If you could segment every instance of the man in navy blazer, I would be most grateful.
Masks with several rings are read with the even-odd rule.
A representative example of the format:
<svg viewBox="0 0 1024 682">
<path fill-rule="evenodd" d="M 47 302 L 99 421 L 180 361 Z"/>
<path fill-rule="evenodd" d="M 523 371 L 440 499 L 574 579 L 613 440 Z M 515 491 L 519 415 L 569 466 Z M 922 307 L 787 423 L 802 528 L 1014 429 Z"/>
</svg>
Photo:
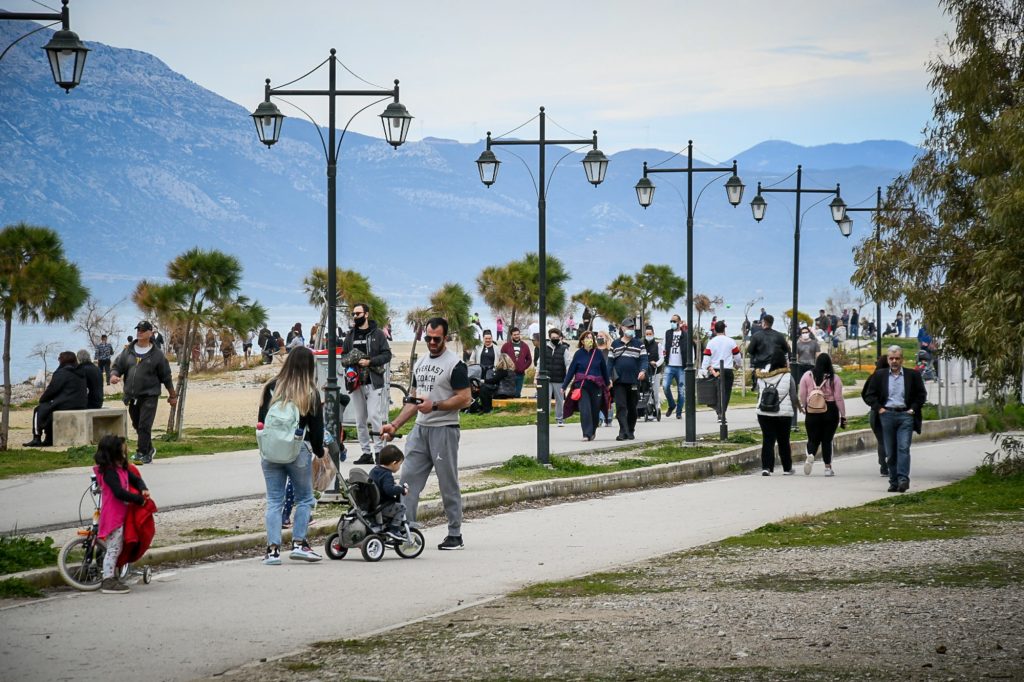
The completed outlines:
<svg viewBox="0 0 1024 682">
<path fill-rule="evenodd" d="M 876 371 L 869 379 L 862 394 L 865 401 L 881 422 L 889 473 L 889 492 L 906 492 L 909 488 L 910 458 L 910 448 L 913 432 L 921 433 L 922 419 L 921 411 L 928 396 L 920 374 L 915 370 L 903 367 L 903 350 L 894 344 L 887 349 L 888 368 Z"/>
</svg>

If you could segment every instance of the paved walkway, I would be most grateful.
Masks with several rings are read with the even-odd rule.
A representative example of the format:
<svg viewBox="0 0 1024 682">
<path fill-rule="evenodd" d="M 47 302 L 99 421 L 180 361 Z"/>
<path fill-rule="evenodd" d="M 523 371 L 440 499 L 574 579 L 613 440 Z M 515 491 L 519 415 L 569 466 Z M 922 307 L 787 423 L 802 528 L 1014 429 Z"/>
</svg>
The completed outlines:
<svg viewBox="0 0 1024 682">
<path fill-rule="evenodd" d="M 464 524 L 465 551 L 440 553 L 434 547 L 445 531 L 443 527 L 427 529 L 428 549 L 416 560 L 402 560 L 390 551 L 380 563 L 366 563 L 358 556 L 313 565 L 285 560 L 282 566 L 266 567 L 256 558 L 201 565 L 158 574 L 151 585 L 137 585 L 127 597 L 75 592 L 0 610 L 0 668 L 10 680 L 100 680 L 136 678 L 142 673 L 147 680 L 190 680 L 291 651 L 318 640 L 350 638 L 497 596 L 538 581 L 562 579 L 603 570 L 728 537 L 786 517 L 860 504 L 886 496 L 887 481 L 878 476 L 874 452 L 836 458 L 837 477 L 778 476 L 738 475 L 672 487 L 644 490 L 483 518 Z M 918 445 L 913 448 L 912 490 L 947 484 L 969 474 L 992 444 L 987 435 Z M 97 633 L 104 629 L 117 633 L 119 655 L 102 656 Z M 679 519 L 680 523 L 648 523 L 657 509 L 656 517 Z"/>
<path fill-rule="evenodd" d="M 161 509 L 264 494 L 265 486 L 256 450 L 159 459 L 144 467 L 143 475 Z M 59 525 L 70 526 L 79 522 L 78 511 L 79 501 L 89 482 L 91 468 L 80 467 L 0 480 L 0 533 L 17 529 L 22 532 Z M 499 464 L 518 454 L 536 456 L 536 425 L 463 430 L 460 451 L 460 469 Z M 615 441 L 617 427 L 614 421 L 612 427 L 598 429 L 596 441 L 582 442 L 579 424 L 550 428 L 550 453 L 561 454 L 619 447 L 623 444 Z M 661 422 L 639 422 L 636 430 L 637 442 L 677 438 L 682 442 L 684 435 L 684 420 L 663 417 Z M 757 428 L 755 407 L 731 408 L 726 415 L 731 429 Z M 697 411 L 697 430 L 699 435 L 716 435 L 719 431 L 715 413 L 705 408 Z M 867 409 L 860 397 L 847 399 L 847 411 L 849 416 L 866 415 Z M 344 473 L 352 466 L 346 462 L 342 467 Z M 91 515 L 91 507 L 84 510 Z"/>
</svg>

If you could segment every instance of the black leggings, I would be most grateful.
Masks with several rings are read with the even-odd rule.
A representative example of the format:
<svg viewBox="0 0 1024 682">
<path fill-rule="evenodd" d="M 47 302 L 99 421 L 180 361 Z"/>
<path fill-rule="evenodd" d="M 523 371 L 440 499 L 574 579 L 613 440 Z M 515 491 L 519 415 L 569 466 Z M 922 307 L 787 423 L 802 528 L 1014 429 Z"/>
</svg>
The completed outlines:
<svg viewBox="0 0 1024 682">
<path fill-rule="evenodd" d="M 807 449 L 808 454 L 817 455 L 819 445 L 821 446 L 823 462 L 827 465 L 831 464 L 833 452 L 833 440 L 840 421 L 839 411 L 836 402 L 826 402 L 826 412 L 820 413 L 808 413 L 805 422 L 806 429 L 808 434 Z"/>
<path fill-rule="evenodd" d="M 791 425 L 791 416 L 777 416 L 771 417 L 763 415 L 758 415 L 758 422 L 761 428 L 763 440 L 761 454 L 762 470 L 774 471 L 775 451 L 775 445 L 778 444 L 779 457 L 784 471 L 792 471 L 792 461 L 790 441 Z"/>
</svg>

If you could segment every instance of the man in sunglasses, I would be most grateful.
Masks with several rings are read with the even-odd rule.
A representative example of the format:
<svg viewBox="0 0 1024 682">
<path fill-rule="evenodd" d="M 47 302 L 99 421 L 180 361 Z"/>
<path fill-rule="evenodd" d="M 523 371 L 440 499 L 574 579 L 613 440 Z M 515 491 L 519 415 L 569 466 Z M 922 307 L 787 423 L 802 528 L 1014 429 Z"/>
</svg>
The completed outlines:
<svg viewBox="0 0 1024 682">
<path fill-rule="evenodd" d="M 399 428 L 416 414 L 416 424 L 407 437 L 405 456 L 401 471 L 401 483 L 409 485 L 405 503 L 410 524 L 415 522 L 418 500 L 431 470 L 435 470 L 448 524 L 448 535 L 438 546 L 438 550 L 458 550 L 464 547 L 461 535 L 462 501 L 458 478 L 459 411 L 472 402 L 467 365 L 445 347 L 449 324 L 445 318 L 436 317 L 427 321 L 424 334 L 429 355 L 420 359 L 413 370 L 412 389 L 415 398 L 407 400 L 398 416 L 380 429 L 384 440 L 390 440 Z"/>
<path fill-rule="evenodd" d="M 371 438 L 370 432 L 379 433 L 383 418 L 386 414 L 386 408 L 382 409 L 381 394 L 384 384 L 384 368 L 390 362 L 392 355 L 386 335 L 369 317 L 370 307 L 364 303 L 357 303 L 352 308 L 352 328 L 342 344 L 342 351 L 344 355 L 356 348 L 367 356 L 357 362 L 365 370 L 360 372 L 364 377 L 368 376 L 370 382 L 360 386 L 350 394 L 355 413 L 356 427 L 362 454 L 353 464 L 372 465 L 383 446 L 378 436 Z"/>
</svg>

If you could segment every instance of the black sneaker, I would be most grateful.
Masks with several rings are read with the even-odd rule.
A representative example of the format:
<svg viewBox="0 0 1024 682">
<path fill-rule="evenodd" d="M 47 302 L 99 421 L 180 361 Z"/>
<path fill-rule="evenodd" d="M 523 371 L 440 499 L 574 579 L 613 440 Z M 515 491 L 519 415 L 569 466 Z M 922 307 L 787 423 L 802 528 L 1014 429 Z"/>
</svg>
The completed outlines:
<svg viewBox="0 0 1024 682">
<path fill-rule="evenodd" d="M 131 463 L 138 465 L 144 464 L 144 456 L 139 452 L 135 452 L 131 457 Z"/>
<path fill-rule="evenodd" d="M 443 542 L 438 545 L 438 550 L 460 550 L 464 548 L 464 544 L 461 536 L 450 536 L 450 535 L 445 538 Z"/>
<path fill-rule="evenodd" d="M 899 490 L 898 485 L 894 484 L 890 484 L 890 485 L 887 490 L 887 492 L 899 492 Z"/>
<path fill-rule="evenodd" d="M 906 492 L 909 488 L 909 479 L 900 479 L 897 488 L 900 493 Z"/>
<path fill-rule="evenodd" d="M 141 464 L 151 464 L 156 454 L 156 449 L 152 447 L 149 453 L 141 456 Z"/>
<path fill-rule="evenodd" d="M 115 577 L 103 579 L 101 586 L 101 592 L 105 594 L 126 594 L 130 592 L 130 588 L 122 583 Z"/>
<path fill-rule="evenodd" d="M 365 452 L 361 457 L 353 462 L 353 464 L 360 465 L 374 465 L 374 459 L 372 455 Z"/>
</svg>

